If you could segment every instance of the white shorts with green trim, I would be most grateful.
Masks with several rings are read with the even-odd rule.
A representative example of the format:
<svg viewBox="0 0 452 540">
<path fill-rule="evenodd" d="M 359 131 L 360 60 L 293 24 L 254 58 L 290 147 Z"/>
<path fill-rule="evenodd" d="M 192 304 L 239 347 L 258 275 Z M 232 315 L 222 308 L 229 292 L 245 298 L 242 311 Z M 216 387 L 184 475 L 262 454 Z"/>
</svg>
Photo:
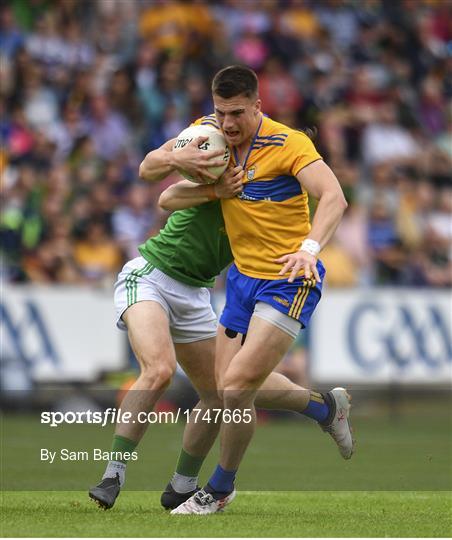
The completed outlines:
<svg viewBox="0 0 452 540">
<path fill-rule="evenodd" d="M 115 287 L 114 299 L 117 315 L 117 327 L 123 330 L 127 330 L 126 326 L 122 319 L 123 313 L 132 305 L 141 301 L 154 301 L 160 304 L 167 313 L 171 335 L 174 343 L 187 343 L 203 340 L 216 336 L 217 326 L 217 319 L 210 303 L 210 294 L 208 289 L 204 287 L 195 287 L 184 284 L 170 277 L 155 267 L 142 257 L 138 257 L 126 263 L 119 275 Z"/>
</svg>

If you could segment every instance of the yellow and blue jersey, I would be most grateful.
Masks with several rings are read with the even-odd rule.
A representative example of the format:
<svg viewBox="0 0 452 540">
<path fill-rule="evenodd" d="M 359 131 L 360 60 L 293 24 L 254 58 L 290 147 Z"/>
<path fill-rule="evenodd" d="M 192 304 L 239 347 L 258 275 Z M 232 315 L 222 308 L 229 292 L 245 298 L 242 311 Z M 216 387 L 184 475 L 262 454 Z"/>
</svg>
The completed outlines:
<svg viewBox="0 0 452 540">
<path fill-rule="evenodd" d="M 263 116 L 244 163 L 239 163 L 236 153 L 232 152 L 233 166 L 241 164 L 245 171 L 243 190 L 239 196 L 231 199 L 222 199 L 221 204 L 227 231 L 236 265 L 240 272 L 250 277 L 268 280 L 278 280 L 281 266 L 275 259 L 298 250 L 302 241 L 310 232 L 310 220 L 307 194 L 302 188 L 296 177 L 300 170 L 316 160 L 322 159 L 309 138 L 303 133 Z M 195 124 L 218 126 L 214 114 L 198 119 Z"/>
</svg>

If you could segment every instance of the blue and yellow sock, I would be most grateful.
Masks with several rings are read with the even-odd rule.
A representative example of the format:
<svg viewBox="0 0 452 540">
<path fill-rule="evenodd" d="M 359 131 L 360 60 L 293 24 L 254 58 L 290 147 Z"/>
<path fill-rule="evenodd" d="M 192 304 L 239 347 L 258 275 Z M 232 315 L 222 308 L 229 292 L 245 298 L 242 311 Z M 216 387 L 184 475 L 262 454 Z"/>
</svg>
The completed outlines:
<svg viewBox="0 0 452 540">
<path fill-rule="evenodd" d="M 306 416 L 315 420 L 320 423 L 324 423 L 328 418 L 330 414 L 330 408 L 328 403 L 323 394 L 314 391 L 310 391 L 310 399 L 307 406 L 301 413 Z"/>
</svg>

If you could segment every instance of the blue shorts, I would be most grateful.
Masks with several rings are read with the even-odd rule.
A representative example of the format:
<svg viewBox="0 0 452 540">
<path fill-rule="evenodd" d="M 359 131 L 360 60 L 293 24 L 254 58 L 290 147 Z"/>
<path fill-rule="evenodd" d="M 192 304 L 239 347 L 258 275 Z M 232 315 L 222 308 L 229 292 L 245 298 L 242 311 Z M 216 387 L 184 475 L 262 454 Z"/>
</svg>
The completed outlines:
<svg viewBox="0 0 452 540">
<path fill-rule="evenodd" d="M 265 302 L 277 310 L 299 321 L 302 328 L 306 327 L 320 299 L 325 273 L 325 269 L 319 259 L 316 265 L 322 282 L 317 283 L 314 278 L 308 280 L 303 277 L 296 278 L 293 283 L 289 283 L 287 278 L 280 280 L 268 280 L 253 278 L 240 273 L 234 263 L 230 268 L 227 277 L 226 294 L 226 303 L 219 322 L 225 327 L 242 334 L 246 334 L 257 302 Z"/>
</svg>

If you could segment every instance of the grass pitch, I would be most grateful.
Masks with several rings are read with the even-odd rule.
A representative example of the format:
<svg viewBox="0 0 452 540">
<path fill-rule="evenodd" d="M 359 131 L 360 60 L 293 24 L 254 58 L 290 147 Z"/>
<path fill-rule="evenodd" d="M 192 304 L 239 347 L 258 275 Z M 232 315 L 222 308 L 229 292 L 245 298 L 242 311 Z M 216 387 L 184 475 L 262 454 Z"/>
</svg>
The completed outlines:
<svg viewBox="0 0 452 540">
<path fill-rule="evenodd" d="M 315 423 L 305 419 L 270 422 L 259 425 L 241 466 L 237 485 L 238 491 L 452 491 L 452 448 L 450 408 L 439 411 L 408 414 L 396 419 L 385 416 L 359 417 L 352 419 L 358 445 L 352 460 L 343 461 L 332 439 L 321 431 Z M 70 425 L 53 428 L 39 424 L 39 417 L 27 415 L 7 415 L 3 417 L 1 436 L 2 448 L 1 482 L 3 491 L 83 491 L 98 482 L 105 468 L 105 462 L 93 460 L 93 447 L 109 451 L 114 427 L 102 428 L 92 425 Z M 127 471 L 127 489 L 139 491 L 159 491 L 166 485 L 173 472 L 180 449 L 184 424 L 151 425 L 138 448 L 138 461 L 130 462 Z M 89 452 L 89 460 L 65 461 L 58 458 L 52 463 L 40 459 L 42 447 L 57 452 L 66 449 Z M 218 461 L 218 444 L 211 452 L 202 468 L 200 482 L 206 482 Z"/>
<path fill-rule="evenodd" d="M 451 507 L 452 503 L 452 493 L 414 492 L 240 492 L 234 502 L 222 513 L 209 516 L 171 516 L 159 506 L 159 492 L 125 492 L 121 494 L 114 508 L 108 511 L 100 511 L 88 498 L 86 492 L 4 492 L 2 498 L 3 514 L 1 532 L 3 537 L 100 537 L 104 536 L 117 537 L 367 537 L 447 537 L 452 535 Z"/>
<path fill-rule="evenodd" d="M 241 468 L 237 483 L 238 496 L 224 513 L 210 516 L 171 516 L 159 506 L 160 492 L 172 474 L 181 443 L 183 425 L 152 425 L 139 446 L 139 459 L 128 466 L 126 490 L 122 492 L 114 508 L 106 512 L 99 510 L 87 496 L 88 487 L 98 482 L 106 465 L 98 461 L 56 461 L 52 464 L 40 461 L 39 448 L 109 449 L 113 429 L 84 425 L 72 425 L 54 429 L 40 425 L 38 417 L 27 415 L 4 415 L 1 432 L 1 479 L 2 487 L 0 533 L 3 537 L 326 537 L 452 537 L 452 467 L 451 409 L 448 402 L 433 409 L 424 406 L 405 410 L 399 415 L 375 414 L 355 417 L 353 421 L 358 443 L 356 454 L 350 461 L 342 461 L 332 440 L 308 420 L 269 422 L 259 425 Z M 206 481 L 217 461 L 218 449 L 214 447 L 201 472 L 201 484 Z"/>
</svg>

